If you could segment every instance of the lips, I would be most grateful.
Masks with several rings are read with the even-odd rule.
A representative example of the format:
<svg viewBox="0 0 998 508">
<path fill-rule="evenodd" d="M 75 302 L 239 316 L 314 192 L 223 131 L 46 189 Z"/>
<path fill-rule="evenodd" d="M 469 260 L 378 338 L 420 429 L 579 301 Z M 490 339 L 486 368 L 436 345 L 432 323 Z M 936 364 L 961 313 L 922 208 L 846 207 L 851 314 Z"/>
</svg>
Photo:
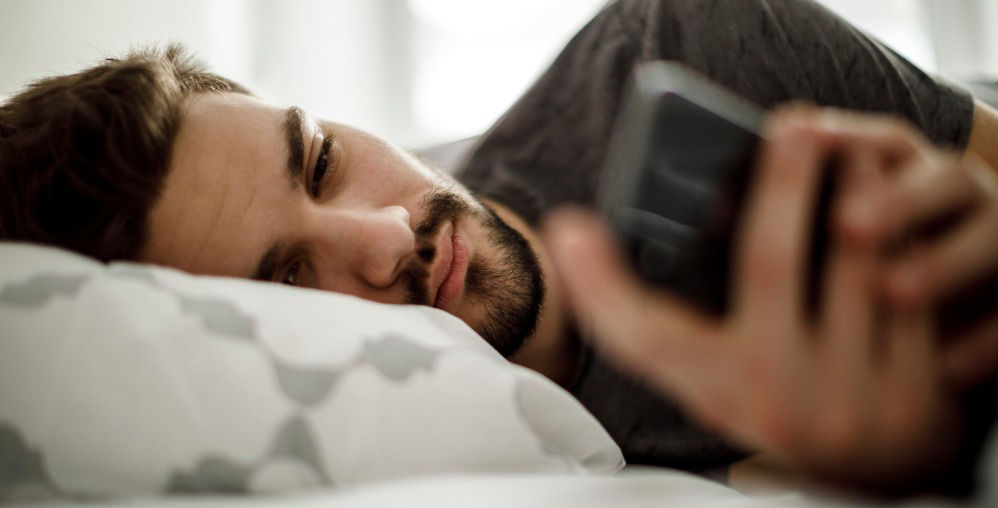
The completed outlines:
<svg viewBox="0 0 998 508">
<path fill-rule="evenodd" d="M 444 308 L 463 290 L 468 262 L 468 249 L 463 237 L 457 230 L 453 222 L 449 222 L 443 229 L 437 242 L 438 261 L 432 269 L 430 287 L 435 288 L 434 307 Z"/>
</svg>

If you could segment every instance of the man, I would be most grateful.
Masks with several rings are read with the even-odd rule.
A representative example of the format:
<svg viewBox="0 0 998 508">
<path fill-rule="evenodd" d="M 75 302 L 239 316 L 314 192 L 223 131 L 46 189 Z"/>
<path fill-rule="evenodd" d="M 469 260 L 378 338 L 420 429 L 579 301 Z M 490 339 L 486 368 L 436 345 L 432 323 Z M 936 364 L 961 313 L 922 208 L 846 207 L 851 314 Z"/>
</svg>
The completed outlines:
<svg viewBox="0 0 998 508">
<path fill-rule="evenodd" d="M 304 111 L 271 107 L 228 80 L 204 72 L 177 50 L 140 55 L 38 83 L 0 108 L 0 225 L 3 238 L 56 244 L 103 259 L 138 259 L 200 273 L 239 276 L 348 293 L 383 302 L 435 305 L 465 320 L 500 352 L 568 387 L 604 423 L 630 460 L 704 471 L 730 464 L 745 453 L 691 421 L 661 394 L 666 393 L 745 446 L 771 452 L 795 465 L 846 481 L 891 484 L 939 474 L 931 461 L 954 462 L 959 439 L 945 439 L 928 451 L 912 447 L 928 432 L 958 432 L 961 394 L 932 375 L 924 385 L 896 385 L 935 405 L 918 413 L 911 436 L 872 451 L 870 468 L 856 467 L 852 455 L 829 456 L 836 443 L 786 439 L 813 421 L 765 421 L 769 413 L 724 403 L 704 404 L 720 393 L 733 401 L 747 385 L 737 376 L 714 385 L 701 378 L 717 366 L 694 363 L 695 370 L 666 364 L 666 379 L 650 379 L 651 389 L 611 367 L 578 339 L 578 322 L 591 325 L 599 337 L 656 336 L 655 330 L 678 332 L 644 313 L 621 332 L 590 297 L 634 303 L 634 287 L 616 283 L 622 277 L 598 237 L 584 243 L 556 234 L 550 251 L 537 233 L 541 213 L 563 203 L 591 203 L 610 128 L 627 74 L 637 61 L 668 58 L 682 60 L 767 108 L 792 100 L 894 113 L 912 121 L 934 144 L 966 149 L 996 165 L 994 112 L 963 93 L 933 80 L 817 6 L 801 1 L 725 3 L 629 1 L 612 3 L 575 37 L 553 66 L 484 138 L 457 182 L 361 131 L 310 117 Z M 897 124 L 825 113 L 800 112 L 774 118 L 767 157 L 760 160 L 761 181 L 779 183 L 792 174 L 812 175 L 819 156 L 847 148 L 860 154 L 855 165 L 889 188 L 904 187 L 878 175 L 897 171 L 900 163 L 940 167 L 937 151 Z M 790 190 L 758 190 L 759 201 L 791 205 L 752 214 L 746 238 L 762 239 L 811 202 L 806 179 L 791 179 Z M 746 255 L 752 265 L 796 257 L 799 230 L 779 250 Z M 887 233 L 865 230 L 860 222 L 856 251 L 868 263 Z M 705 335 L 678 306 L 660 306 L 690 333 Z M 861 390 L 871 369 L 835 374 Z M 573 261 L 606 260 L 589 274 L 563 269 Z M 842 283 L 854 296 L 874 294 L 855 277 Z M 751 315 L 784 311 L 793 295 L 785 291 L 783 306 L 769 305 Z M 801 355 L 779 350 L 780 365 L 797 365 Z M 984 197 L 972 202 L 989 219 L 994 206 Z M 570 216 L 565 233 L 589 234 Z M 843 394 L 846 415 L 865 413 Z M 976 230 L 970 235 L 973 246 L 994 238 Z M 636 366 L 645 376 L 658 371 L 650 362 Z M 771 302 L 777 295 L 760 291 L 753 301 Z M 636 355 L 611 349 L 611 355 L 625 362 Z M 972 266 L 995 266 L 993 253 Z M 804 408 L 817 402 L 802 396 L 794 401 Z M 922 367 L 913 363 L 898 368 L 908 374 Z M 901 215 L 894 227 L 908 226 L 910 217 Z M 943 291 L 921 291 L 931 302 Z M 928 467 L 896 468 L 911 461 Z M 619 295 L 606 293 L 602 287 L 622 289 Z M 729 354 L 724 361 L 735 362 L 744 355 Z M 776 382 L 760 390 L 776 393 Z M 698 355 L 696 361 L 722 357 Z"/>
</svg>

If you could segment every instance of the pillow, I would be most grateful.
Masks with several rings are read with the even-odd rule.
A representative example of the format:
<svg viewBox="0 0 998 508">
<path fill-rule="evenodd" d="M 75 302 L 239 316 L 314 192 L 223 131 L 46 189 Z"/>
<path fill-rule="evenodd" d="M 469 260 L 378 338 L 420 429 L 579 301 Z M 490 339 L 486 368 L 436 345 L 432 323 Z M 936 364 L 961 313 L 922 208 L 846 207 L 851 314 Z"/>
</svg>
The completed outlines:
<svg viewBox="0 0 998 508">
<path fill-rule="evenodd" d="M 624 465 L 621 452 L 594 418 L 566 392 L 537 373 L 507 362 L 459 319 L 433 308 L 378 304 L 349 296 L 237 279 L 195 276 L 169 269 L 125 263 L 105 265 L 66 251 L 24 244 L 0 243 L 0 497 L 25 497 L 41 493 L 75 497 L 184 492 L 258 493 L 316 486 L 340 486 L 404 476 L 451 472 L 613 472 Z"/>
</svg>

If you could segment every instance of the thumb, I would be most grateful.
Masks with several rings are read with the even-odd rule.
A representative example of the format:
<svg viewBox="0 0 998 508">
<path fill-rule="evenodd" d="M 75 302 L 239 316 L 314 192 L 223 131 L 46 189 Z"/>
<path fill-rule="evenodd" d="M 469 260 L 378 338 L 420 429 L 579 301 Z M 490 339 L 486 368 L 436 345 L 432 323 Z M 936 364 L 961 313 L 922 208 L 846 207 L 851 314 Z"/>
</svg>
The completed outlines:
<svg viewBox="0 0 998 508">
<path fill-rule="evenodd" d="M 643 290 L 630 269 L 626 266 L 610 232 L 598 217 L 589 212 L 574 208 L 566 208 L 554 212 L 544 224 L 543 236 L 574 309 L 580 313 L 579 319 L 599 317 L 604 314 L 614 315 L 606 309 L 614 306 L 615 302 L 639 299 Z"/>
<path fill-rule="evenodd" d="M 601 220 L 591 213 L 576 209 L 563 209 L 553 213 L 545 223 L 542 233 L 577 319 L 600 347 L 629 368 L 650 374 L 662 372 L 663 367 L 690 359 L 689 355 L 698 353 L 691 349 L 708 341 L 690 339 L 705 331 L 704 327 L 688 308 L 665 294 L 647 289 L 623 259 L 611 234 Z"/>
</svg>

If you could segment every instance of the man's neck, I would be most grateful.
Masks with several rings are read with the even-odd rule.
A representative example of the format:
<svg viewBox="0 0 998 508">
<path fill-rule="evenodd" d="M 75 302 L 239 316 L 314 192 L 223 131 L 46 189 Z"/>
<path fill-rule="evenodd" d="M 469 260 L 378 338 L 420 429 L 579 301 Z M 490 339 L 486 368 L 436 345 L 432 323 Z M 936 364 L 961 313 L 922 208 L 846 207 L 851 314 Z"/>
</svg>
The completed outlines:
<svg viewBox="0 0 998 508">
<path fill-rule="evenodd" d="M 484 200 L 501 219 L 521 234 L 527 241 L 537 257 L 545 280 L 546 291 L 543 305 L 534 334 L 528 338 L 521 349 L 511 358 L 513 362 L 539 372 L 563 387 L 567 387 L 574 377 L 578 357 L 579 345 L 572 332 L 572 319 L 564 304 L 561 282 L 547 251 L 537 232 L 514 212 L 505 206 L 490 200 Z"/>
</svg>

